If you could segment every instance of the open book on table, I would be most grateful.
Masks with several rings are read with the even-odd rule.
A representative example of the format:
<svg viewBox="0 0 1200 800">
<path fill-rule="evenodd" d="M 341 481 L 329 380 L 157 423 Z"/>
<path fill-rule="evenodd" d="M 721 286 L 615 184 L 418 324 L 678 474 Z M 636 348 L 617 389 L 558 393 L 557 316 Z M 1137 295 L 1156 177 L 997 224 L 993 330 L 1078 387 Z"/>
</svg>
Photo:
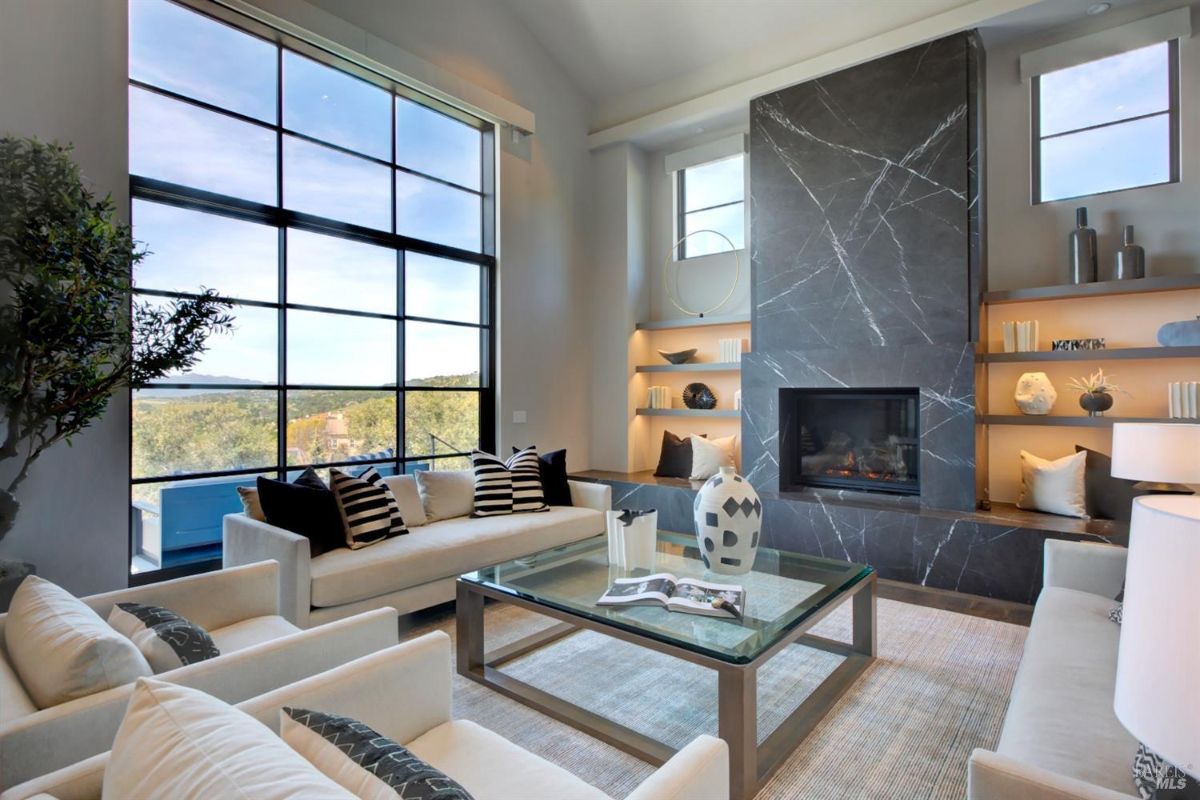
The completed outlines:
<svg viewBox="0 0 1200 800">
<path fill-rule="evenodd" d="M 679 578 L 668 573 L 660 573 L 638 578 L 618 578 L 598 601 L 598 605 L 614 606 L 631 605 L 659 605 L 673 611 L 728 618 L 741 618 L 745 608 L 745 590 L 742 586 L 711 583 L 692 578 Z M 738 610 L 736 614 L 725 608 L 715 606 L 713 602 L 730 604 Z"/>
</svg>

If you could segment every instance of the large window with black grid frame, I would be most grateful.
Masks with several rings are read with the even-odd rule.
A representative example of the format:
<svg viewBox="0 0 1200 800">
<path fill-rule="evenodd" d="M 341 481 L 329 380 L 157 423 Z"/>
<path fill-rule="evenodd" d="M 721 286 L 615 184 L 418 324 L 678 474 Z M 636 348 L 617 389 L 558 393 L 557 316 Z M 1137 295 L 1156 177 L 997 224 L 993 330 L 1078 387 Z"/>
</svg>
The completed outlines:
<svg viewBox="0 0 1200 800">
<path fill-rule="evenodd" d="M 473 447 L 494 448 L 494 142 L 492 125 L 380 74 L 204 0 L 131 0 L 129 56 L 129 162 L 134 236 L 148 252 L 134 268 L 135 302 L 167 304 L 209 289 L 232 302 L 233 330 L 213 337 L 194 368 L 131 394 L 131 569 L 134 582 L 220 566 L 222 516 L 241 510 L 237 487 L 254 485 L 258 475 L 290 480 L 310 465 L 325 477 L 334 465 L 354 471 L 372 463 L 381 474 L 467 468 Z"/>
</svg>

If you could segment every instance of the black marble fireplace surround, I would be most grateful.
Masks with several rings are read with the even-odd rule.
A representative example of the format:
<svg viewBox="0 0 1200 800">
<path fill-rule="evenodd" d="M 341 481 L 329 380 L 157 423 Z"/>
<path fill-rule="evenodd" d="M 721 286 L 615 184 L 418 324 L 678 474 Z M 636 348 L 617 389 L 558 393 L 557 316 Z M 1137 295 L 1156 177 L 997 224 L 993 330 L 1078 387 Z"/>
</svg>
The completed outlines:
<svg viewBox="0 0 1200 800">
<path fill-rule="evenodd" d="M 750 106 L 750 172 L 752 295 L 752 351 L 742 359 L 742 470 L 763 498 L 763 543 L 767 546 L 871 564 L 883 578 L 1031 604 L 1041 587 L 1042 549 L 1046 537 L 1119 539 L 1120 525 L 1057 519 L 1008 509 L 976 513 L 975 355 L 983 257 L 980 173 L 982 51 L 972 33 L 956 35 L 755 99 Z M 919 400 L 919 494 L 911 496 L 796 485 L 788 465 L 781 469 L 780 448 L 796 434 L 781 427 L 780 398 L 792 390 L 860 390 L 917 389 Z M 657 508 L 662 528 L 691 531 L 691 506 L 698 484 L 615 473 L 584 473 L 614 486 L 613 507 Z"/>
</svg>

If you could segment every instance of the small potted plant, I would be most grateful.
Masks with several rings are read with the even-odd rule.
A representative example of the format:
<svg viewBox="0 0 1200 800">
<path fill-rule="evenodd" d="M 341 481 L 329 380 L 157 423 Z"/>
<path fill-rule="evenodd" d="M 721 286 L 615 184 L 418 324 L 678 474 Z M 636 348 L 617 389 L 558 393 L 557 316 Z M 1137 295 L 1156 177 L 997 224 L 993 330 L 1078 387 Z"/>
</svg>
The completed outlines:
<svg viewBox="0 0 1200 800">
<path fill-rule="evenodd" d="M 1110 409 L 1114 404 L 1113 392 L 1124 392 L 1113 381 L 1112 376 L 1106 376 L 1102 368 L 1088 376 L 1069 380 L 1068 387 L 1081 392 L 1079 400 L 1080 406 L 1087 411 L 1089 416 L 1102 416 L 1104 412 Z"/>
</svg>

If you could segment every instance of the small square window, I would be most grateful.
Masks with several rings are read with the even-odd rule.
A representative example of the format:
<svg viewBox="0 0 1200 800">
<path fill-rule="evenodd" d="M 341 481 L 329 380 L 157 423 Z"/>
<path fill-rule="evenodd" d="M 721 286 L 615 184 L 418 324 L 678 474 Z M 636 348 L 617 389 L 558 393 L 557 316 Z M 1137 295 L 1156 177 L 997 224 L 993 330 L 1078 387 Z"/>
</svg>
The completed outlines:
<svg viewBox="0 0 1200 800">
<path fill-rule="evenodd" d="M 1033 200 L 1034 204 L 1178 181 L 1179 169 L 1178 144 L 1178 42 L 1172 40 L 1034 77 L 1032 82 L 1033 136 Z"/>
<path fill-rule="evenodd" d="M 678 255 L 679 260 L 728 251 L 745 249 L 744 176 L 744 156 L 740 154 L 733 157 L 678 170 L 678 202 L 677 239 L 681 239 Z"/>
</svg>

